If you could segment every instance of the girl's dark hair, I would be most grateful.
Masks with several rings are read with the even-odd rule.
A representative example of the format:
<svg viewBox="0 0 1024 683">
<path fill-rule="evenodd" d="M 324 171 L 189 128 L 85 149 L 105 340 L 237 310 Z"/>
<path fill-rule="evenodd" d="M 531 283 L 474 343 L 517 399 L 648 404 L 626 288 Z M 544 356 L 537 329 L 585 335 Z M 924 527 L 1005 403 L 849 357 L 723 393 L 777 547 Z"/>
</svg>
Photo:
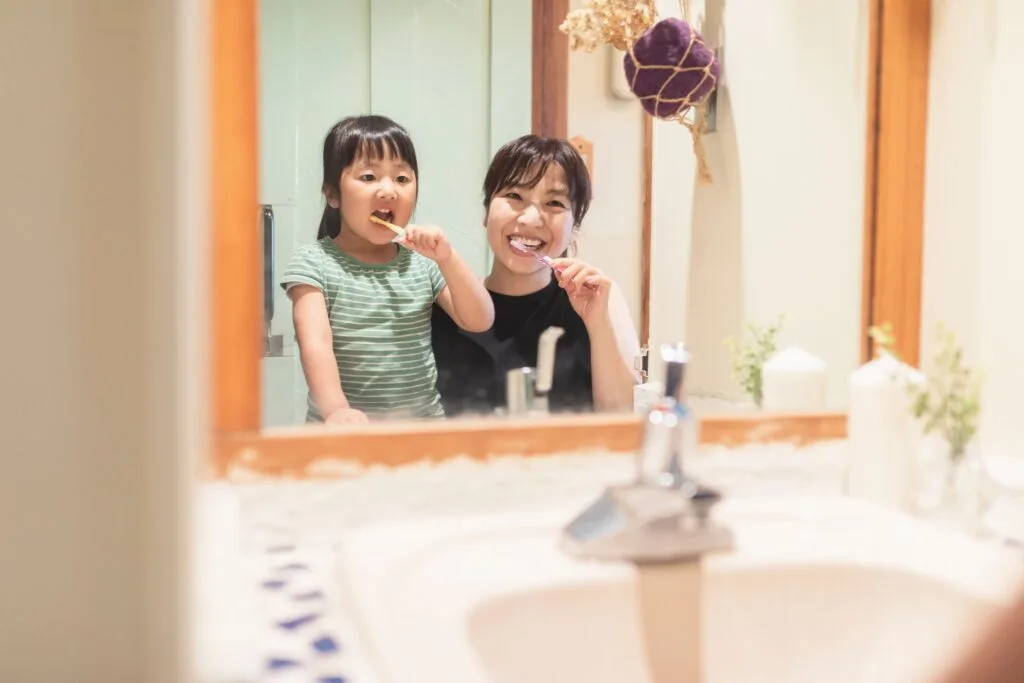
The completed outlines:
<svg viewBox="0 0 1024 683">
<path fill-rule="evenodd" d="M 569 197 L 572 207 L 574 230 L 579 228 L 589 208 L 592 196 L 590 177 L 584 160 L 575 147 L 565 139 L 551 138 L 528 134 L 507 143 L 499 149 L 492 160 L 484 181 L 484 208 L 488 208 L 495 195 L 504 188 L 513 187 L 533 188 L 539 183 L 553 162 L 564 170 Z"/>
<path fill-rule="evenodd" d="M 418 177 L 418 166 L 415 149 L 408 131 L 388 117 L 377 115 L 359 115 L 345 118 L 335 124 L 325 136 L 323 151 L 323 179 L 322 190 L 325 196 L 339 192 L 339 182 L 343 171 L 358 158 L 364 156 L 370 159 L 397 158 L 410 166 L 414 175 Z M 325 207 L 316 239 L 337 237 L 341 229 L 341 210 L 333 208 L 328 201 Z"/>
</svg>

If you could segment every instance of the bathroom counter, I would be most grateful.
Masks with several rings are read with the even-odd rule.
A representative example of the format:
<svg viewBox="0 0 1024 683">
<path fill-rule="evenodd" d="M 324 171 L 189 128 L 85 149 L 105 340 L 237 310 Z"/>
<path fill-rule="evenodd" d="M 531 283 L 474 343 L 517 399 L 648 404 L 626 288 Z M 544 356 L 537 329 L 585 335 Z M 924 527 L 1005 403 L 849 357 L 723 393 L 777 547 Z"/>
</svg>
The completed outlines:
<svg viewBox="0 0 1024 683">
<path fill-rule="evenodd" d="M 200 576 L 204 576 L 207 619 L 200 621 L 201 683 L 315 681 L 319 683 L 376 683 L 355 623 L 347 618 L 346 597 L 341 595 L 335 549 L 346 535 L 367 525 L 416 517 L 495 514 L 522 508 L 569 515 L 593 499 L 606 485 L 628 481 L 632 475 L 632 459 L 622 456 L 598 453 L 529 458 L 510 457 L 485 463 L 464 459 L 438 465 L 420 464 L 392 469 L 375 468 L 360 472 L 338 472 L 338 478 L 287 482 L 251 480 L 243 483 L 207 485 L 200 525 L 212 514 L 221 521 L 206 525 L 207 552 L 201 552 Z M 833 440 L 798 449 L 778 444 L 747 446 L 740 449 L 708 448 L 686 463 L 695 476 L 729 496 L 762 496 L 841 495 L 846 442 Z M 218 566 L 203 572 L 202 557 Z M 237 545 L 224 544 L 225 537 L 235 537 Z"/>
</svg>

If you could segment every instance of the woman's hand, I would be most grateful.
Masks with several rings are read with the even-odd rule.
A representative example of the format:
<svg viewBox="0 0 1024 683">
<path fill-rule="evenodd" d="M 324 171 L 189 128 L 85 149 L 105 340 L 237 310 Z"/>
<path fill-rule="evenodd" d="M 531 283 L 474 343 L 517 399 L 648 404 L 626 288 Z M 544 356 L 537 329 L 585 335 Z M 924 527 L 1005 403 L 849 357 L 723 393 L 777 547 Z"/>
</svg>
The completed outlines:
<svg viewBox="0 0 1024 683">
<path fill-rule="evenodd" d="M 551 262 L 559 283 L 568 293 L 571 305 L 586 325 L 590 343 L 592 386 L 595 410 L 601 411 L 627 411 L 632 408 L 634 386 L 638 381 L 632 364 L 639 351 L 639 344 L 628 306 L 621 290 L 608 277 L 592 266 L 576 259 L 556 259 Z"/>
<path fill-rule="evenodd" d="M 588 328 L 595 323 L 603 323 L 608 321 L 609 304 L 612 281 L 596 268 L 582 261 L 572 258 L 561 258 L 552 260 L 552 266 L 561 287 L 567 292 L 572 307 Z"/>
</svg>

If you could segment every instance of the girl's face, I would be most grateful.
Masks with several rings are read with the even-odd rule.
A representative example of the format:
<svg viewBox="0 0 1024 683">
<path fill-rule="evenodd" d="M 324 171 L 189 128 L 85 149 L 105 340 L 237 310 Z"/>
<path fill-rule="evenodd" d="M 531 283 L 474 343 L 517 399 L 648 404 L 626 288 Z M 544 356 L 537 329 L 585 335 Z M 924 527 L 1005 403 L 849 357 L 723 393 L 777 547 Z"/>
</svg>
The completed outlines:
<svg viewBox="0 0 1024 683">
<path fill-rule="evenodd" d="M 360 156 L 342 172 L 338 193 L 330 193 L 327 200 L 331 207 L 340 208 L 343 231 L 349 230 L 368 242 L 377 245 L 386 245 L 396 236 L 393 231 L 370 220 L 372 214 L 403 228 L 409 223 L 415 206 L 417 194 L 417 180 L 410 166 L 399 158 L 392 156 L 376 159 Z"/>
<path fill-rule="evenodd" d="M 572 239 L 574 218 L 564 171 L 557 163 L 551 163 L 540 181 L 533 187 L 506 187 L 498 191 L 490 202 L 485 220 L 489 243 L 496 259 L 514 272 L 525 274 L 544 268 L 532 255 L 523 253 L 512 247 L 514 241 L 530 250 L 556 258 L 565 252 Z"/>
</svg>

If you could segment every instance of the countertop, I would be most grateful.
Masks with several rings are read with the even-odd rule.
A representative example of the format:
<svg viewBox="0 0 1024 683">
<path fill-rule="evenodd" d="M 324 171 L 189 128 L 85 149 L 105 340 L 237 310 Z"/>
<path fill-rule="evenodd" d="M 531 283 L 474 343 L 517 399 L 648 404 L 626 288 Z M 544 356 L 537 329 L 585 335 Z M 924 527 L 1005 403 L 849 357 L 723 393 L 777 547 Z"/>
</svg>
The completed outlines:
<svg viewBox="0 0 1024 683">
<path fill-rule="evenodd" d="M 348 531 L 373 523 L 424 515 L 490 514 L 534 504 L 541 507 L 554 496 L 587 496 L 632 477 L 632 460 L 626 456 L 595 453 L 529 458 L 511 457 L 485 463 L 465 459 L 437 465 L 419 464 L 389 470 L 377 468 L 356 473 L 341 473 L 334 479 L 295 481 L 260 481 L 205 484 L 200 492 L 198 520 L 199 627 L 197 634 L 201 683 L 374 683 L 360 652 L 358 628 L 347 616 L 338 578 L 335 549 Z M 710 448 L 687 463 L 692 474 L 729 495 L 842 495 L 846 442 L 834 440 L 799 449 L 785 445 L 756 445 L 736 449 Z"/>
</svg>

